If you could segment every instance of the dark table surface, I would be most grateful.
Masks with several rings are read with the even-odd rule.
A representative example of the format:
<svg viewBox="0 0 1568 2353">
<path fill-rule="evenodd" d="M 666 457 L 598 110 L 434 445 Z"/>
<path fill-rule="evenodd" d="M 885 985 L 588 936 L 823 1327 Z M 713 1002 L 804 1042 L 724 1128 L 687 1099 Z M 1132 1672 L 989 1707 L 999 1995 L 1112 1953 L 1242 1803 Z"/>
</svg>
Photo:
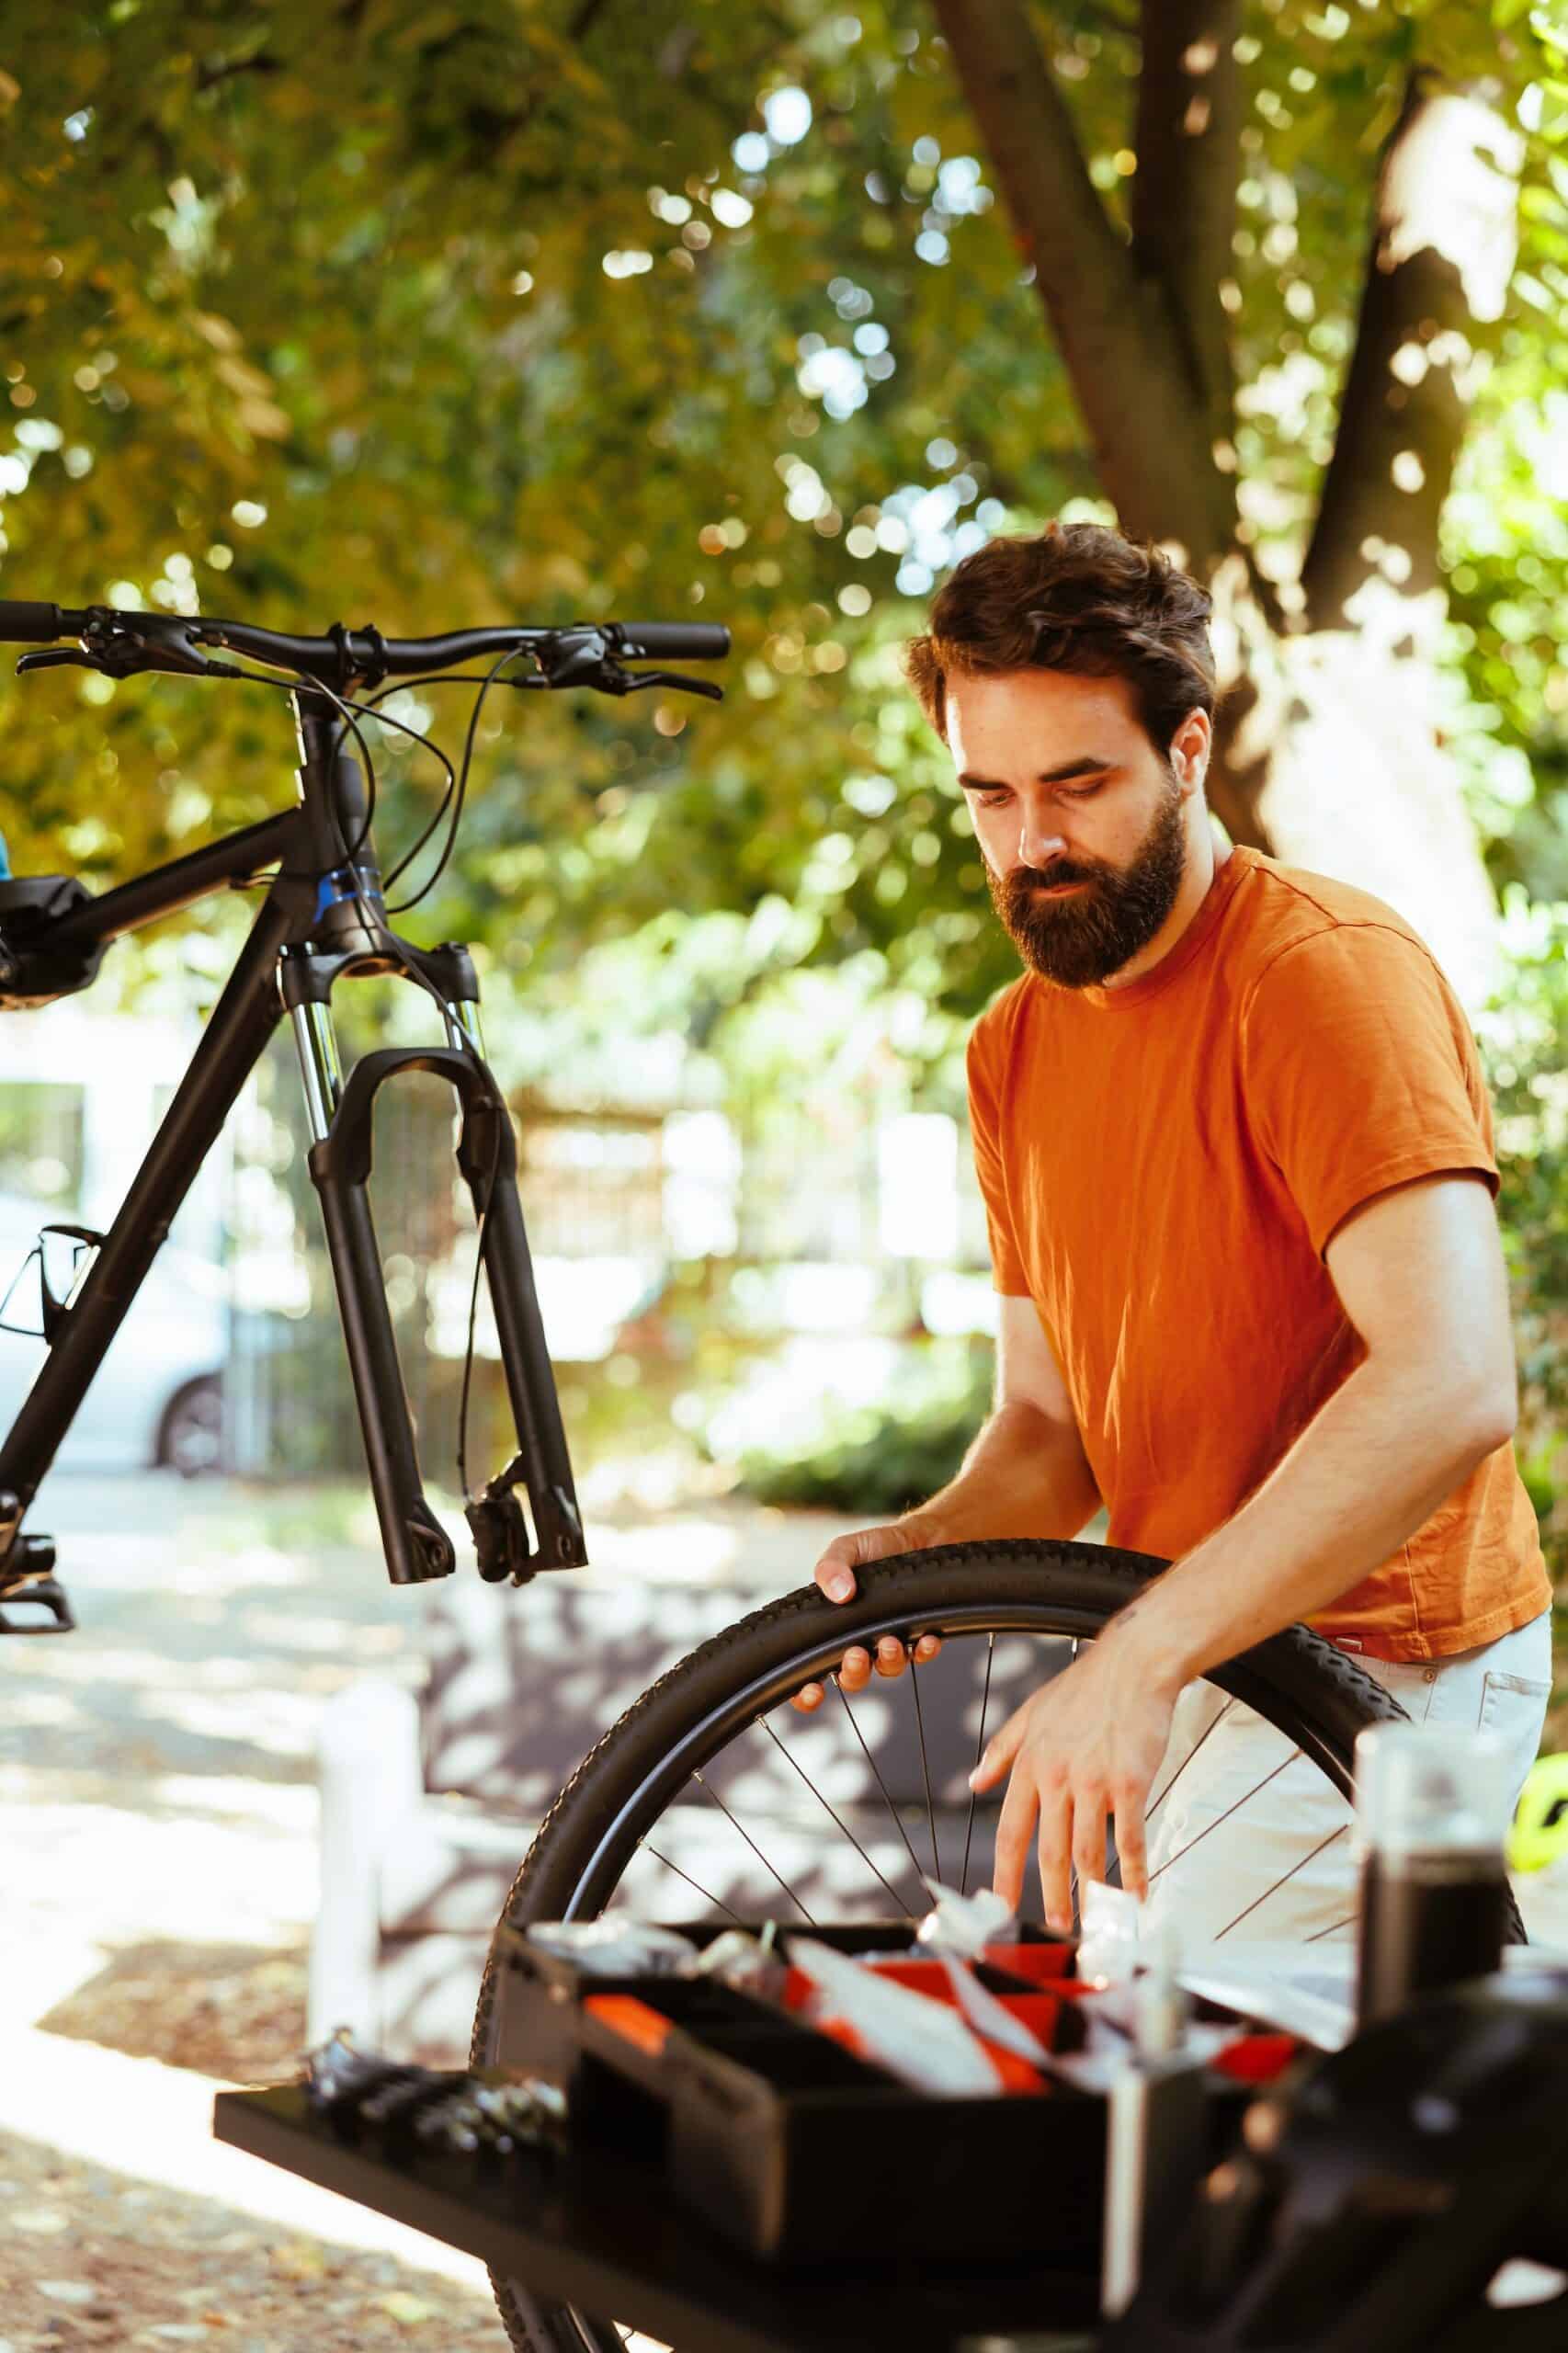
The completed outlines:
<svg viewBox="0 0 1568 2353">
<path fill-rule="evenodd" d="M 734 2250 L 673 2199 L 654 2166 L 597 2149 L 514 2157 L 490 2174 L 463 2156 L 421 2154 L 402 2165 L 340 2140 L 312 2115 L 301 2086 L 217 2094 L 215 2136 L 477 2256 L 503 2276 L 526 2279 L 534 2291 L 626 2323 L 689 2353 L 1004 2353 L 1011 2339 L 1020 2353 L 1093 2347 L 1098 2284 L 1084 2276 L 1027 2263 L 940 2264 L 847 2257 L 828 2267 L 767 2267 Z"/>
</svg>

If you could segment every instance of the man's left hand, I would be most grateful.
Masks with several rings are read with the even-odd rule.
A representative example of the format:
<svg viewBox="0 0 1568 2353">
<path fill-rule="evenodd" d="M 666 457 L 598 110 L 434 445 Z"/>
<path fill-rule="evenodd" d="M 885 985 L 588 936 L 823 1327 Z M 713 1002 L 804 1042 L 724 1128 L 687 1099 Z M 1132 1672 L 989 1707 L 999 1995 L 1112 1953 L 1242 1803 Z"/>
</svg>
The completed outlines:
<svg viewBox="0 0 1568 2353">
<path fill-rule="evenodd" d="M 1141 1899 L 1148 1890 L 1143 1809 L 1168 1738 L 1180 1681 L 1153 1665 L 1112 1626 L 1066 1669 L 1021 1705 L 989 1742 L 971 1781 L 976 1791 L 990 1789 L 1012 1768 L 998 1825 L 994 1877 L 994 1889 L 1017 1910 L 1021 1899 L 1029 1838 L 1038 1815 L 1040 1871 L 1046 1921 L 1061 1931 L 1070 1930 L 1073 1914 L 1071 1871 L 1075 1867 L 1080 1885 L 1105 1880 L 1106 1821 L 1113 1817 L 1122 1884 Z"/>
</svg>

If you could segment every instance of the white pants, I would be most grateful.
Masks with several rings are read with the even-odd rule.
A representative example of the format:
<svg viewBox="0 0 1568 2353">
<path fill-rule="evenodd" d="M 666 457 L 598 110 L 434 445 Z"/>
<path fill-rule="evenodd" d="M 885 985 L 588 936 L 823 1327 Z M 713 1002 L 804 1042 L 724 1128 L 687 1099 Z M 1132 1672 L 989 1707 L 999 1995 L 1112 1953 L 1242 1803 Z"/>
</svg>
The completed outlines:
<svg viewBox="0 0 1568 2353">
<path fill-rule="evenodd" d="M 1149 1822 L 1150 1919 L 1168 1914 L 1187 1944 L 1224 1936 L 1345 1942 L 1353 1937 L 1357 1898 L 1349 1807 L 1315 1765 L 1256 1712 L 1206 1681 L 1188 1686 L 1178 1700 L 1165 1757 L 1152 1787 Z M 1414 1722 L 1499 1732 L 1513 1745 L 1515 1797 L 1536 1757 L 1551 1686 L 1551 1610 L 1525 1626 L 1485 1645 L 1429 1662 L 1389 1662 L 1358 1654 L 1355 1662 L 1392 1693 Z"/>
</svg>

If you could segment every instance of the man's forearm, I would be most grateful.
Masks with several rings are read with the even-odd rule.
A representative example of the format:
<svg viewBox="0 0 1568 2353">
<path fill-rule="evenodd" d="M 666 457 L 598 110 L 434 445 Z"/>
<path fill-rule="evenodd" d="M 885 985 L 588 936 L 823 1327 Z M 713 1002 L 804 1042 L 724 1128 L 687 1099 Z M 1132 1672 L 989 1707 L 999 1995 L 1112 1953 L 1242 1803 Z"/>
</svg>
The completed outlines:
<svg viewBox="0 0 1568 2353">
<path fill-rule="evenodd" d="M 1031 1404 L 1009 1403 L 997 1407 L 980 1431 L 955 1479 L 926 1502 L 903 1516 L 902 1521 L 931 1543 L 1014 1537 L 1066 1540 L 1075 1537 L 1099 1507 L 1099 1499 L 1075 1433 L 1064 1432 Z"/>
<path fill-rule="evenodd" d="M 1400 1548 L 1503 1439 L 1422 1390 L 1409 1374 L 1368 1358 L 1332 1395 L 1264 1483 L 1232 1519 L 1187 1553 L 1118 1620 L 1120 1645 L 1136 1651 L 1143 1670 L 1165 1681 L 1185 1682 L 1341 1597 Z"/>
</svg>

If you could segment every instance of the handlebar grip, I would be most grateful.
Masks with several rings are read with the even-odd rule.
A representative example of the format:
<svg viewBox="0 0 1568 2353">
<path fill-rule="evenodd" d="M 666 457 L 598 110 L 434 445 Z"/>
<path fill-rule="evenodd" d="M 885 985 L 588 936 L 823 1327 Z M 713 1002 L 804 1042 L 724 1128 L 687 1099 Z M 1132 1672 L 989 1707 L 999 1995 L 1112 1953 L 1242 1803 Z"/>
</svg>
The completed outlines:
<svg viewBox="0 0 1568 2353">
<path fill-rule="evenodd" d="M 0 642 L 52 642 L 67 633 L 62 626 L 61 609 L 56 604 L 0 599 Z"/>
<path fill-rule="evenodd" d="M 617 624 L 619 653 L 630 659 L 715 661 L 725 657 L 731 650 L 730 631 L 720 624 L 692 622 L 624 622 Z"/>
</svg>

